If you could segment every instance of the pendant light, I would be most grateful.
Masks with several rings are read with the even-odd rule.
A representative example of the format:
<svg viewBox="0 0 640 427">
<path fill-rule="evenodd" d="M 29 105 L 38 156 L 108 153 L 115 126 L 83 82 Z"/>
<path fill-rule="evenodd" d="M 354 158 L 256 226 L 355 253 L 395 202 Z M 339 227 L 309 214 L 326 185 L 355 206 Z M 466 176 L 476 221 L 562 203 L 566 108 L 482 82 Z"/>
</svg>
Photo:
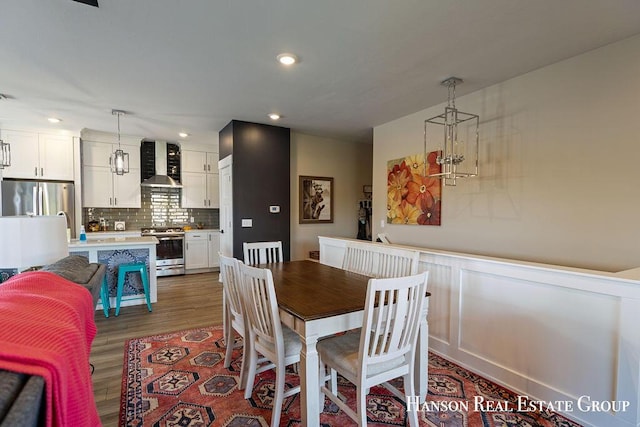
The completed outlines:
<svg viewBox="0 0 640 427">
<path fill-rule="evenodd" d="M 118 131 L 118 150 L 117 148 L 110 158 L 110 163 L 112 172 L 118 175 L 123 175 L 129 172 L 129 154 L 125 152 L 121 149 L 121 145 L 120 138 L 121 140 L 120 129 L 120 116 L 126 114 L 126 112 L 122 110 L 118 110 L 112 109 L 112 115 L 117 115 Z"/>
<path fill-rule="evenodd" d="M 429 176 L 442 179 L 447 186 L 455 186 L 457 178 L 465 178 L 478 176 L 479 130 L 479 115 L 458 111 L 455 104 L 455 89 L 457 84 L 461 84 L 463 80 L 456 77 L 450 77 L 440 83 L 448 88 L 448 102 L 443 113 L 424 121 L 424 154 L 426 160 L 428 152 L 427 148 L 431 142 L 440 140 L 436 162 L 441 168 L 441 172 Z M 425 161 L 425 176 L 427 174 Z"/>
<path fill-rule="evenodd" d="M 11 157 L 10 144 L 5 142 L 0 139 L 0 169 L 4 169 L 6 167 L 11 167 Z M 5 100 L 10 97 L 0 92 L 0 100 Z"/>
<path fill-rule="evenodd" d="M 11 166 L 11 157 L 10 144 L 0 140 L 0 169 Z"/>
</svg>

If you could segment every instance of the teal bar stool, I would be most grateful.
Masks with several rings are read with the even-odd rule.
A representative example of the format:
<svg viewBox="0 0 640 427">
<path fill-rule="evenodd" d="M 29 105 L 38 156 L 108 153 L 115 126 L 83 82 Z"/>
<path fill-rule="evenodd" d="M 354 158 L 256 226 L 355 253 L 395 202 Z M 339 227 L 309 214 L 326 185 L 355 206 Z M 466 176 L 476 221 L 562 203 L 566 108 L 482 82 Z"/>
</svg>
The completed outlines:
<svg viewBox="0 0 640 427">
<path fill-rule="evenodd" d="M 109 296 L 109 292 L 107 280 L 107 276 L 106 273 L 103 277 L 101 287 L 100 295 L 103 307 L 104 314 L 107 319 L 109 317 L 110 303 Z"/>
<path fill-rule="evenodd" d="M 118 267 L 118 274 L 117 291 L 115 317 L 119 315 L 120 306 L 122 295 L 125 278 L 126 273 L 134 273 L 136 272 L 140 273 L 148 308 L 148 312 L 152 311 L 150 300 L 149 282 L 146 265 L 143 261 L 140 263 L 132 263 L 120 264 Z"/>
</svg>

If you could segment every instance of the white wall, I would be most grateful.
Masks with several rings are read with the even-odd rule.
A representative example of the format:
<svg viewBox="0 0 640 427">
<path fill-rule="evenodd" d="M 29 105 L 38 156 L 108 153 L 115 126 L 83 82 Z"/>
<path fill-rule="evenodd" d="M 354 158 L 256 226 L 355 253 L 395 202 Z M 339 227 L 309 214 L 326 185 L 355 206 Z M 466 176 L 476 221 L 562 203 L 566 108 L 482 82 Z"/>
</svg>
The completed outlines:
<svg viewBox="0 0 640 427">
<path fill-rule="evenodd" d="M 291 136 L 291 256 L 292 260 L 307 258 L 310 250 L 319 250 L 318 235 L 324 235 L 356 238 L 357 233 L 358 201 L 364 198 L 363 185 L 371 185 L 372 145 L 363 143 L 357 143 L 296 133 L 292 131 Z M 329 224 L 299 224 L 299 192 L 298 179 L 300 175 L 334 177 L 334 222 Z"/>
<path fill-rule="evenodd" d="M 373 171 L 373 216 L 374 234 L 384 232 L 395 243 L 509 258 L 612 271 L 640 266 L 640 190 L 638 168 L 640 151 L 640 36 L 625 40 L 543 68 L 456 99 L 456 105 L 462 111 L 479 114 L 481 119 L 480 178 L 459 181 L 458 187 L 443 187 L 441 227 L 380 224 L 386 217 L 386 161 L 423 151 L 423 120 L 442 112 L 444 103 L 374 128 Z M 461 77 L 473 80 L 473 75 Z"/>
</svg>

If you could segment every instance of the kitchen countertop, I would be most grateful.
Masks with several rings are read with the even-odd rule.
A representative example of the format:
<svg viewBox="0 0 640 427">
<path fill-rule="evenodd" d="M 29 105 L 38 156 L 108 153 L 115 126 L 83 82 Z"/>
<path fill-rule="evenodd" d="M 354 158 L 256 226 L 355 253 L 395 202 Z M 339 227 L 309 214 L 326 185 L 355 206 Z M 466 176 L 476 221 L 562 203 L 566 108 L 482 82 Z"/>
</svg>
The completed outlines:
<svg viewBox="0 0 640 427">
<path fill-rule="evenodd" d="M 221 230 L 218 228 L 205 228 L 201 229 L 197 229 L 185 230 L 185 233 L 202 232 L 217 231 Z"/>
<path fill-rule="evenodd" d="M 127 236 L 140 235 L 142 231 L 139 229 L 129 229 L 131 230 L 117 231 L 112 230 L 106 231 L 91 232 L 87 231 L 86 234 L 88 239 L 93 239 L 107 237 Z"/>
<path fill-rule="evenodd" d="M 138 236 L 136 237 L 118 237 L 96 238 L 90 238 L 86 241 L 80 241 L 77 239 L 73 239 L 69 244 L 69 249 L 75 249 L 87 247 L 111 247 L 134 246 L 143 246 L 154 245 L 158 243 L 158 240 L 153 236 Z"/>
</svg>

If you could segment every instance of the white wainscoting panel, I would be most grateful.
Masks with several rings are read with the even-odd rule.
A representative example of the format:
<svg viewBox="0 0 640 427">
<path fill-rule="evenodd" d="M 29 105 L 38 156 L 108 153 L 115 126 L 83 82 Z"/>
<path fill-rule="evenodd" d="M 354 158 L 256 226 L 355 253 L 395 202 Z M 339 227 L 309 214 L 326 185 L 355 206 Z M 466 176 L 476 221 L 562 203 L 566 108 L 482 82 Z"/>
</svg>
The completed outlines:
<svg viewBox="0 0 640 427">
<path fill-rule="evenodd" d="M 570 399 L 578 399 L 586 390 L 590 390 L 592 399 L 611 400 L 615 398 L 616 356 L 619 336 L 618 321 L 620 306 L 619 298 L 610 296 L 580 291 L 474 271 L 462 270 L 460 278 L 460 314 L 459 347 L 460 351 L 517 374 L 525 381 L 538 383 L 542 387 L 552 388 Z"/>
<path fill-rule="evenodd" d="M 452 297 L 451 280 L 451 267 L 447 266 L 430 263 L 419 263 L 419 271 L 429 271 L 428 290 L 431 294 L 429 298 L 429 326 L 430 342 L 437 341 L 442 345 L 450 345 L 452 326 L 451 321 L 453 317 L 451 314 L 452 309 L 457 310 L 456 306 L 457 298 Z"/>
</svg>

